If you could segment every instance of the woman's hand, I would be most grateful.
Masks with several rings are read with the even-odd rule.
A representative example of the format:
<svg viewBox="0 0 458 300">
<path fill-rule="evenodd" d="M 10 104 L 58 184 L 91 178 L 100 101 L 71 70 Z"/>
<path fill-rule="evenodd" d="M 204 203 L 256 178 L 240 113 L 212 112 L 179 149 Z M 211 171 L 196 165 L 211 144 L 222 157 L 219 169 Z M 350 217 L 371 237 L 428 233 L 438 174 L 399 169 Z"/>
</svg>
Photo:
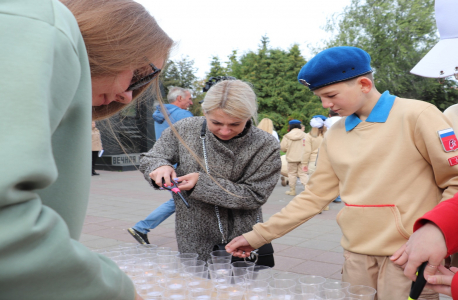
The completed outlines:
<svg viewBox="0 0 458 300">
<path fill-rule="evenodd" d="M 423 262 L 428 261 L 428 263 L 424 271 L 425 277 L 436 274 L 437 269 L 440 264 L 447 254 L 447 249 L 444 236 L 439 228 L 434 223 L 428 222 L 412 234 L 407 243 L 395 252 L 390 258 L 396 265 L 404 266 L 404 274 L 413 281 L 416 280 L 416 273 L 417 269 Z"/>
<path fill-rule="evenodd" d="M 161 166 L 149 174 L 150 178 L 159 186 L 162 187 L 162 178 L 166 179 L 165 180 L 165 184 L 169 186 L 171 186 L 171 178 L 173 178 L 177 177 L 176 173 L 173 167 L 169 166 Z"/>
<path fill-rule="evenodd" d="M 178 178 L 177 179 L 178 182 L 181 182 L 178 184 L 178 188 L 185 191 L 187 190 L 191 190 L 196 184 L 199 178 L 199 173 L 192 173 L 185 175 Z"/>
<path fill-rule="evenodd" d="M 238 236 L 228 243 L 225 248 L 227 252 L 232 254 L 234 256 L 238 257 L 245 258 L 250 256 L 251 251 L 255 250 L 248 242 L 243 236 Z"/>
<path fill-rule="evenodd" d="M 308 172 L 308 166 L 302 166 L 302 171 L 304 172 Z"/>
<path fill-rule="evenodd" d="M 450 270 L 439 264 L 436 275 L 432 275 L 427 278 L 428 283 L 425 287 L 435 291 L 439 293 L 451 296 L 451 284 L 456 272 L 458 268 L 452 267 L 451 266 Z"/>
</svg>

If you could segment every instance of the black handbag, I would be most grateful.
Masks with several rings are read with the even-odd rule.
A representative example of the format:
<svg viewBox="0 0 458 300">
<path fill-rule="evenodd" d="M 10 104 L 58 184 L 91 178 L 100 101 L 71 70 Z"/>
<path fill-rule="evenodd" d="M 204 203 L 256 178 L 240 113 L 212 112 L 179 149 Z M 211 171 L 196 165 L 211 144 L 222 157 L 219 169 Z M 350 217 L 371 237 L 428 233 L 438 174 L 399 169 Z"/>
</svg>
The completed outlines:
<svg viewBox="0 0 458 300">
<path fill-rule="evenodd" d="M 240 261 L 249 261 L 253 262 L 257 265 L 261 265 L 266 266 L 273 267 L 275 266 L 274 255 L 274 250 L 272 244 L 268 243 L 253 251 L 252 251 L 250 256 L 246 258 L 241 258 L 233 256 L 231 262 Z M 225 250 L 226 243 L 222 244 L 218 244 L 213 247 L 213 251 L 218 250 Z"/>
<path fill-rule="evenodd" d="M 233 256 L 231 262 L 240 261 L 249 261 L 253 262 L 257 265 L 262 265 L 271 267 L 275 267 L 274 254 L 273 244 L 269 243 L 264 245 L 259 248 L 252 251 L 249 257 L 245 258 L 241 258 Z M 228 245 L 224 236 L 223 229 L 219 213 L 219 209 L 217 205 L 215 205 L 215 212 L 217 217 L 219 229 L 221 233 L 222 237 L 222 243 L 213 246 L 213 251 L 220 250 L 225 250 L 225 246 Z M 206 121 L 203 122 L 202 128 L 200 137 L 202 142 L 203 152 L 205 165 L 208 173 L 209 174 L 205 143 L 206 127 Z M 259 224 L 259 216 L 257 216 L 257 221 Z"/>
</svg>

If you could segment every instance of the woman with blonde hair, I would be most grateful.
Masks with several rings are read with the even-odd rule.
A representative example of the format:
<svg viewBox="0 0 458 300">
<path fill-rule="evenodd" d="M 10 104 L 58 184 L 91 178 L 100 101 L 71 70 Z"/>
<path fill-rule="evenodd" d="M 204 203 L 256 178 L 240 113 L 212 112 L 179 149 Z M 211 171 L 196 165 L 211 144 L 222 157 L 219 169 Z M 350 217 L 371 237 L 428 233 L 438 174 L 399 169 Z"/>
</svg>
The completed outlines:
<svg viewBox="0 0 458 300">
<path fill-rule="evenodd" d="M 202 106 L 204 116 L 184 119 L 174 124 L 173 128 L 166 129 L 154 146 L 141 160 L 140 170 L 147 181 L 156 188 L 163 187 L 162 180 L 167 185 L 171 185 L 171 179 L 177 182 L 190 206 L 189 210 L 174 193 L 176 208 L 176 233 L 179 251 L 185 253 L 190 252 L 199 253 L 199 259 L 206 260 L 215 245 L 228 241 L 249 229 L 257 222 L 262 220 L 261 206 L 267 201 L 278 180 L 280 168 L 279 144 L 272 135 L 253 126 L 252 119 L 256 120 L 257 111 L 256 96 L 252 88 L 246 83 L 239 80 L 226 80 L 217 83 L 208 90 Z M 171 166 L 178 164 L 176 170 Z"/>
<path fill-rule="evenodd" d="M 274 129 L 272 120 L 268 118 L 263 118 L 260 122 L 257 127 L 262 130 L 266 131 L 267 133 L 271 134 L 280 142 L 278 134 Z"/>
<path fill-rule="evenodd" d="M 0 133 L 0 158 L 18 157 L 18 160 L 2 159 L 0 172 L 0 299 L 42 300 L 112 299 L 133 300 L 136 296 L 133 283 L 112 261 L 91 251 L 78 242 L 84 221 L 89 195 L 91 156 L 89 152 L 91 145 L 91 119 L 104 119 L 132 103 L 152 84 L 157 85 L 157 78 L 172 46 L 173 42 L 141 5 L 132 0 L 22 0 L 20 1 L 0 1 L 0 65 L 2 69 L 0 91 L 2 95 L 0 102 L 5 113 L 0 120 Z"/>
</svg>

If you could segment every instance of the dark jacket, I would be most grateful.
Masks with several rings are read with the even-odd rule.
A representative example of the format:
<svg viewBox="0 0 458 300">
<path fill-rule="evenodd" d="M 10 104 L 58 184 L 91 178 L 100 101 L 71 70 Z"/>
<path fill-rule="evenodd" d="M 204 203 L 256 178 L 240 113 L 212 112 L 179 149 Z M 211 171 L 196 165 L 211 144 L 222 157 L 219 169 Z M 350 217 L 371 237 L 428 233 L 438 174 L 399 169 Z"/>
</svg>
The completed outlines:
<svg viewBox="0 0 458 300">
<path fill-rule="evenodd" d="M 194 172 L 199 172 L 199 179 L 194 189 L 183 193 L 192 208 L 187 209 L 180 199 L 174 195 L 176 207 L 176 233 L 179 251 L 183 253 L 194 252 L 199 254 L 199 259 L 207 260 L 214 244 L 222 243 L 214 206 L 218 204 L 226 242 L 250 230 L 257 220 L 257 216 L 262 223 L 262 214 L 261 207 L 267 200 L 274 188 L 279 178 L 281 165 L 278 141 L 271 135 L 255 127 L 248 123 L 245 135 L 228 141 L 219 141 L 208 129 L 205 138 L 210 173 L 218 184 L 214 182 L 184 146 L 179 141 L 169 128 L 164 131 L 162 137 L 148 153 L 142 155 L 140 171 L 144 173 L 145 179 L 151 184 L 149 173 L 161 166 L 178 164 L 176 171 L 179 177 Z M 202 144 L 200 135 L 204 117 L 194 117 L 185 119 L 176 123 L 175 128 L 186 143 L 199 157 L 203 158 Z"/>
</svg>

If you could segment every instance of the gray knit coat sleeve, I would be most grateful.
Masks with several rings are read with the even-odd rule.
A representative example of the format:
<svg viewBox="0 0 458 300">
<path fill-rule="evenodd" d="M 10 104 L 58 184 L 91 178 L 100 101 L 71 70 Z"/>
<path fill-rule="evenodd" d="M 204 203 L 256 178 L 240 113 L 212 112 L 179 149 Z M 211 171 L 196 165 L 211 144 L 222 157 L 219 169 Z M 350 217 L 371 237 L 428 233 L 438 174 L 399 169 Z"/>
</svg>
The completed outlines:
<svg viewBox="0 0 458 300">
<path fill-rule="evenodd" d="M 204 202 L 232 209 L 257 209 L 266 202 L 279 178 L 281 163 L 279 163 L 279 149 L 277 141 L 276 147 L 272 147 L 265 149 L 260 149 L 257 154 L 263 158 L 263 162 L 255 168 L 245 168 L 242 178 L 234 182 L 225 178 L 222 178 L 217 169 L 210 171 L 210 175 L 204 172 L 199 172 L 199 179 L 194 189 L 190 195 L 190 198 L 197 199 Z M 238 166 L 227 166 L 233 170 Z M 256 160 L 255 156 L 252 160 Z"/>
<path fill-rule="evenodd" d="M 178 144 L 179 142 L 177 138 L 173 133 L 170 127 L 163 131 L 161 138 L 158 139 L 151 150 L 149 152 L 141 154 L 140 165 L 139 169 L 144 175 L 146 181 L 151 185 L 157 189 L 160 188 L 156 185 L 154 185 L 149 175 L 152 172 L 156 169 L 162 166 L 169 166 L 173 167 L 178 162 L 179 158 Z"/>
</svg>

